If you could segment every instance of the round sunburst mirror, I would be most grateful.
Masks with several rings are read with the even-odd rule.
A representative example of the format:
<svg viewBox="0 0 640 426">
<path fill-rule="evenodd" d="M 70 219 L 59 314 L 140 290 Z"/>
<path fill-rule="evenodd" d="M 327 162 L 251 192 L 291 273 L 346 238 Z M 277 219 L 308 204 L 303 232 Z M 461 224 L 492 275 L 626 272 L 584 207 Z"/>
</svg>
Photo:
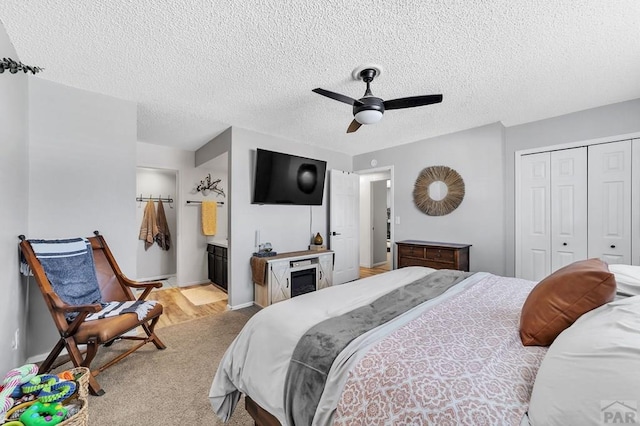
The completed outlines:
<svg viewBox="0 0 640 426">
<path fill-rule="evenodd" d="M 414 186 L 413 195 L 415 205 L 424 213 L 431 216 L 442 216 L 450 213 L 458 207 L 464 198 L 465 190 L 464 182 L 461 176 L 454 170 L 445 166 L 431 166 L 422 170 L 417 178 Z"/>
</svg>

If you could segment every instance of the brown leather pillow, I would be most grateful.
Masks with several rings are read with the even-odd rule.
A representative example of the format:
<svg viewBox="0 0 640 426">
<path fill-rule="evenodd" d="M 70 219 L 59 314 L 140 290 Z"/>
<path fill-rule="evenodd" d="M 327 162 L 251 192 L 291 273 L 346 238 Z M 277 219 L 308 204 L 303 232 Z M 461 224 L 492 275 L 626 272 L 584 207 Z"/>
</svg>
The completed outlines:
<svg viewBox="0 0 640 426">
<path fill-rule="evenodd" d="M 520 322 L 520 336 L 524 346 L 549 346 L 561 332 L 568 327 L 583 314 L 613 300 L 616 292 L 616 284 L 614 276 L 609 270 L 607 264 L 599 259 L 595 258 L 572 263 L 558 270 L 539 282 L 533 289 L 527 298 L 522 308 Z"/>
</svg>

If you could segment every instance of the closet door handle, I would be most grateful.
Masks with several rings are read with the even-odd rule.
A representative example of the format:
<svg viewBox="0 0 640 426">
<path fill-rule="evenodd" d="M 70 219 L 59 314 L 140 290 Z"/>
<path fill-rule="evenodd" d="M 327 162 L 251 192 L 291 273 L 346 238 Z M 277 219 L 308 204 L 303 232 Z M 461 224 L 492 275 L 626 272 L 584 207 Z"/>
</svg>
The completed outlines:
<svg viewBox="0 0 640 426">
<path fill-rule="evenodd" d="M 616 247 L 616 246 L 612 244 L 610 247 L 610 248 L 615 249 Z"/>
<path fill-rule="evenodd" d="M 569 245 L 565 242 L 561 245 L 565 246 Z"/>
</svg>

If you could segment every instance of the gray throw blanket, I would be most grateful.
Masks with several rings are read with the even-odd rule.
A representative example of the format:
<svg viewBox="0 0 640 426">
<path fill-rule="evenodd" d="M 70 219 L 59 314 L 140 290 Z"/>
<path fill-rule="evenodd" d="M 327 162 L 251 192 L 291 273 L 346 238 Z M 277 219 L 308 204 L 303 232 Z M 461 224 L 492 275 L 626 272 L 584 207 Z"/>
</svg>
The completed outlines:
<svg viewBox="0 0 640 426">
<path fill-rule="evenodd" d="M 96 313 L 88 315 L 85 320 L 90 321 L 127 313 L 135 313 L 141 321 L 155 305 L 154 301 L 102 302 L 91 245 L 87 238 L 75 238 L 61 240 L 29 240 L 35 254 L 42 266 L 48 279 L 54 290 L 63 301 L 70 305 L 83 305 L 100 303 L 103 309 Z M 66 321 L 70 322 L 78 316 L 77 311 L 65 314 Z"/>
<path fill-rule="evenodd" d="M 336 357 L 353 339 L 391 320 L 424 302 L 438 296 L 454 285 L 469 277 L 472 273 L 449 270 L 439 270 L 382 296 L 371 303 L 339 316 L 320 322 L 306 332 L 294 350 L 285 381 L 284 405 L 288 425 L 311 425 L 330 369 Z"/>
<path fill-rule="evenodd" d="M 29 240 L 35 254 L 42 266 L 54 290 L 63 301 L 70 305 L 79 305 L 100 303 L 101 297 L 99 286 L 97 279 L 92 249 L 89 241 L 85 237 L 59 240 Z M 67 314 L 67 320 L 72 320 L 78 313 Z"/>
</svg>

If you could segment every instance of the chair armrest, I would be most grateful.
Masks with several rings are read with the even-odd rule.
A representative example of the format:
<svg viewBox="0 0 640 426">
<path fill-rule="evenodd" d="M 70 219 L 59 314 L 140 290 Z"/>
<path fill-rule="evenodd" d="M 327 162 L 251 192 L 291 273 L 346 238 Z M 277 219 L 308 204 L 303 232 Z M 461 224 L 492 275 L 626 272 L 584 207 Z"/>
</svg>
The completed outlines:
<svg viewBox="0 0 640 426">
<path fill-rule="evenodd" d="M 54 309 L 61 311 L 65 313 L 72 312 L 78 312 L 78 314 L 72 322 L 68 324 L 68 328 L 59 330 L 61 334 L 64 338 L 75 335 L 80 326 L 89 314 L 99 312 L 102 308 L 101 304 L 81 305 L 70 305 L 61 300 L 59 296 L 55 293 L 46 293 L 49 298 Z"/>
<path fill-rule="evenodd" d="M 164 285 L 158 281 L 140 282 L 134 281 L 128 278 L 122 274 L 120 274 L 120 282 L 130 288 L 144 289 L 142 293 L 138 296 L 137 301 L 145 301 L 149 294 L 155 288 L 160 288 Z"/>
<path fill-rule="evenodd" d="M 123 275 L 121 275 L 122 282 L 127 286 L 133 288 L 160 288 L 164 285 L 159 281 L 140 282 L 134 281 L 132 280 Z"/>
<path fill-rule="evenodd" d="M 53 293 L 48 293 L 47 295 L 51 301 L 54 308 L 63 312 L 86 312 L 87 314 L 99 312 L 102 308 L 101 304 L 79 305 L 70 305 L 64 302 L 57 294 Z"/>
</svg>

